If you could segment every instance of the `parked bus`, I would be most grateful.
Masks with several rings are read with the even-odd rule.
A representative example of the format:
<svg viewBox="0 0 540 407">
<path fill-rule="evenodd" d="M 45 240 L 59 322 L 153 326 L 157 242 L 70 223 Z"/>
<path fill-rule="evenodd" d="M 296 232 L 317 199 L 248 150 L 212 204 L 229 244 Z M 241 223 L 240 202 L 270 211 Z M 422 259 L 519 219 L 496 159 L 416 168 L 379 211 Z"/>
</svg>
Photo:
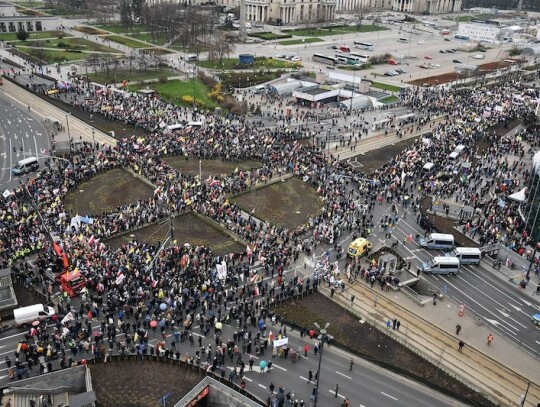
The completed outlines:
<svg viewBox="0 0 540 407">
<path fill-rule="evenodd" d="M 354 56 L 343 54 L 336 54 L 335 57 L 337 61 L 345 64 L 352 65 L 360 65 L 362 62 L 359 58 Z"/>
<path fill-rule="evenodd" d="M 324 64 L 335 66 L 336 64 L 336 58 L 319 54 L 314 54 L 312 58 L 312 59 L 314 62 L 318 62 Z"/>
<path fill-rule="evenodd" d="M 365 63 L 369 62 L 370 57 L 369 55 L 361 54 L 353 52 L 351 52 L 350 55 L 351 57 L 355 57 L 359 59 L 361 63 Z"/>
<path fill-rule="evenodd" d="M 469 36 L 467 35 L 459 34 L 455 34 L 454 37 L 455 39 L 462 40 L 469 40 Z"/>
<path fill-rule="evenodd" d="M 368 51 L 373 51 L 374 49 L 374 45 L 371 43 L 364 42 L 358 41 L 354 41 L 354 45 L 356 48 Z"/>
</svg>

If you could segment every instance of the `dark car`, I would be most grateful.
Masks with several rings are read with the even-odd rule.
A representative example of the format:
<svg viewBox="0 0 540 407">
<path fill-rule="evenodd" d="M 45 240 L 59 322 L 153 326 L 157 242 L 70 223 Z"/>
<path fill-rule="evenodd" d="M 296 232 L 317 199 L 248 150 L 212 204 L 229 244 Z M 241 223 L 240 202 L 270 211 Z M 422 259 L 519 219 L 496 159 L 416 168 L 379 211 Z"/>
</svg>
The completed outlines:
<svg viewBox="0 0 540 407">
<path fill-rule="evenodd" d="M 456 59 L 455 60 L 454 58 L 453 63 L 461 64 L 462 62 Z"/>
<path fill-rule="evenodd" d="M 422 214 L 420 221 L 420 227 L 425 230 L 427 231 L 431 231 L 434 230 L 434 226 L 427 216 L 423 215 Z"/>
</svg>

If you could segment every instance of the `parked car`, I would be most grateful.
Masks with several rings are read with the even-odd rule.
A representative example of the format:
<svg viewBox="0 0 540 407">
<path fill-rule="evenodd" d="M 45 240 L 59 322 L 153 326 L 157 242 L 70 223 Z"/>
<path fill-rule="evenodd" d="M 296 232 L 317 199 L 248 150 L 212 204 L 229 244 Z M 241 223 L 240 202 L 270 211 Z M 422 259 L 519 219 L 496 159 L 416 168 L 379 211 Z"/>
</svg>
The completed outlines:
<svg viewBox="0 0 540 407">
<path fill-rule="evenodd" d="M 472 56 L 472 58 L 477 59 L 484 59 L 484 55 L 478 54 L 476 54 Z"/>
<path fill-rule="evenodd" d="M 303 59 L 299 56 L 295 56 L 291 58 L 291 61 L 296 62 L 300 61 Z"/>
<path fill-rule="evenodd" d="M 425 43 L 425 41 L 421 40 L 419 41 L 418 42 L 419 45 L 424 45 Z"/>
<path fill-rule="evenodd" d="M 428 60 L 431 60 L 432 58 L 432 56 L 428 55 L 427 54 L 424 58 Z"/>
<path fill-rule="evenodd" d="M 456 59 L 455 60 L 454 58 L 453 63 L 459 64 L 463 63 L 462 62 Z"/>
<path fill-rule="evenodd" d="M 440 68 L 441 66 L 440 64 L 434 63 L 430 63 L 430 66 L 433 68 Z"/>
<path fill-rule="evenodd" d="M 278 54 L 274 57 L 278 58 L 283 59 L 281 58 L 286 58 L 286 55 L 282 54 Z"/>
<path fill-rule="evenodd" d="M 450 42 L 451 41 L 450 38 L 446 38 L 448 37 L 444 38 L 444 41 Z"/>
<path fill-rule="evenodd" d="M 407 72 L 407 71 L 401 68 L 397 68 L 399 69 L 394 70 L 400 74 L 403 74 Z"/>
<path fill-rule="evenodd" d="M 443 54 L 447 53 L 446 52 L 445 50 L 440 50 L 439 52 Z"/>
<path fill-rule="evenodd" d="M 388 70 L 390 71 L 386 71 L 384 75 L 387 76 L 396 76 L 400 74 L 397 71 L 393 70 Z"/>
<path fill-rule="evenodd" d="M 451 49 L 449 49 L 445 51 L 447 52 L 445 53 L 455 53 L 455 51 Z"/>
<path fill-rule="evenodd" d="M 540 314 L 533 314 L 531 317 L 532 321 L 536 326 L 540 326 Z"/>
</svg>

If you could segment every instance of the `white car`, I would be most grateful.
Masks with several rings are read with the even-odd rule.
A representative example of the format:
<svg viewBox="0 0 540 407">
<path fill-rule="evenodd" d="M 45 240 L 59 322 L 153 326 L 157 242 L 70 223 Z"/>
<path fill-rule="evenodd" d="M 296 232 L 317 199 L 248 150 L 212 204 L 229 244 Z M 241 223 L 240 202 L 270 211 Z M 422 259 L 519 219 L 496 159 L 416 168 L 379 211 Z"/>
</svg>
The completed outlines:
<svg viewBox="0 0 540 407">
<path fill-rule="evenodd" d="M 291 61 L 296 62 L 298 62 L 302 60 L 303 59 L 299 56 L 295 56 L 291 58 Z"/>
<path fill-rule="evenodd" d="M 484 55 L 478 54 L 476 54 L 472 56 L 474 59 L 484 59 Z"/>
<path fill-rule="evenodd" d="M 419 41 L 418 42 L 419 45 L 424 45 L 425 43 L 425 41 L 421 40 Z"/>
<path fill-rule="evenodd" d="M 433 68 L 440 68 L 441 66 L 440 64 L 434 63 L 430 63 L 430 66 Z"/>
</svg>

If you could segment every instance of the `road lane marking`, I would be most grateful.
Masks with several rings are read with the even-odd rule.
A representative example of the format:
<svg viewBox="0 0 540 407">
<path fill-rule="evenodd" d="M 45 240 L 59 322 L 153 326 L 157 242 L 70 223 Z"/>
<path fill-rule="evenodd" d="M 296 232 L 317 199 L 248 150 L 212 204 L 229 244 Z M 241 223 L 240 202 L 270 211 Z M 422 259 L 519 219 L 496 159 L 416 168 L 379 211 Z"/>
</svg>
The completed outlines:
<svg viewBox="0 0 540 407">
<path fill-rule="evenodd" d="M 250 382 L 253 382 L 253 380 L 249 378 L 245 375 L 241 378 L 244 380 L 246 380 Z"/>
<path fill-rule="evenodd" d="M 382 394 L 392 399 L 397 401 L 398 399 L 386 393 L 381 391 L 381 395 Z"/>
<path fill-rule="evenodd" d="M 275 367 L 284 371 L 287 371 L 287 369 L 275 364 L 271 364 L 273 365 L 270 367 Z"/>
<path fill-rule="evenodd" d="M 309 383 L 313 382 L 308 379 L 308 378 L 301 376 L 298 377 L 301 378 L 301 379 L 306 381 L 307 382 L 311 382 Z"/>
<path fill-rule="evenodd" d="M 329 392 L 333 395 L 335 396 L 335 390 L 329 389 Z M 345 399 L 345 396 L 342 395 L 338 393 L 337 396 L 343 399 Z"/>
<path fill-rule="evenodd" d="M 342 376 L 351 380 L 353 379 L 351 377 L 344 374 L 338 371 L 336 371 L 336 373 Z"/>
<path fill-rule="evenodd" d="M 268 388 L 264 385 L 259 383 L 258 386 L 264 389 L 266 389 Z"/>
</svg>

